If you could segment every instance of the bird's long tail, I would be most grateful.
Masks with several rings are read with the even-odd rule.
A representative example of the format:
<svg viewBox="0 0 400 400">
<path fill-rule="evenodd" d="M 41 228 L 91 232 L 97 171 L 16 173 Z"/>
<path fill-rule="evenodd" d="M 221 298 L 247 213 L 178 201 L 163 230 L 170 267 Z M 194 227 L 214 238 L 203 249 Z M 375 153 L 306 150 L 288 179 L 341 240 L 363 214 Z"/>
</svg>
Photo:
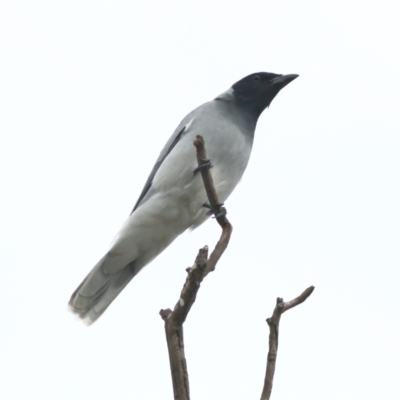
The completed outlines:
<svg viewBox="0 0 400 400">
<path fill-rule="evenodd" d="M 97 320 L 112 302 L 136 274 L 138 273 L 139 269 L 135 267 L 135 261 L 130 263 L 115 273 L 108 273 L 106 266 L 112 260 L 113 256 L 107 253 L 95 266 L 74 292 L 71 297 L 69 303 L 70 309 L 89 325 Z"/>
</svg>

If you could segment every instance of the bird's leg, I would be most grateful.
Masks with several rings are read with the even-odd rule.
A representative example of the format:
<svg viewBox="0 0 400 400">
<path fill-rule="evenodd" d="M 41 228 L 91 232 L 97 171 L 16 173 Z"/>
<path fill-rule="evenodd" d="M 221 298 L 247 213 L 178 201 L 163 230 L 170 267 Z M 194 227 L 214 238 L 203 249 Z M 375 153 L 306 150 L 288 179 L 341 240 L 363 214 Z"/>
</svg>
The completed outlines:
<svg viewBox="0 0 400 400">
<path fill-rule="evenodd" d="M 208 159 L 204 160 L 203 159 L 204 163 L 203 164 L 197 167 L 193 170 L 193 174 L 195 174 L 201 170 L 202 169 L 209 169 L 213 168 L 213 165 L 212 165 L 210 160 Z"/>
</svg>

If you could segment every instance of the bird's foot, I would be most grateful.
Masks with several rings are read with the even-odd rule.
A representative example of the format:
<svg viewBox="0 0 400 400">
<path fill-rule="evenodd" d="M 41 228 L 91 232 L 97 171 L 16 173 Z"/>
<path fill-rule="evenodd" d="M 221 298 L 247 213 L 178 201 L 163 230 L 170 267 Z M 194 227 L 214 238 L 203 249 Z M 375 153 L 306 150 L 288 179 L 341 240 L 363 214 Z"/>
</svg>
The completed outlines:
<svg viewBox="0 0 400 400">
<path fill-rule="evenodd" d="M 207 202 L 206 201 L 203 205 L 203 207 L 208 208 L 210 211 L 207 212 L 206 215 L 214 215 L 213 219 L 214 218 L 218 218 L 226 215 L 227 214 L 227 210 L 224 208 L 221 207 L 225 204 L 223 203 L 217 203 L 216 205 L 221 211 L 216 213 L 212 210 L 211 205 Z"/>
<path fill-rule="evenodd" d="M 202 169 L 209 169 L 213 168 L 213 166 L 210 160 L 208 159 L 203 161 L 205 162 L 201 165 L 197 167 L 193 170 L 193 174 L 195 174 L 201 170 Z"/>
<path fill-rule="evenodd" d="M 214 211 L 209 211 L 205 214 L 209 215 L 213 215 L 212 219 L 213 218 L 219 218 L 227 215 L 227 210 L 225 208 L 221 208 L 221 212 L 217 213 L 212 212 Z"/>
<path fill-rule="evenodd" d="M 211 205 L 207 202 L 205 202 L 202 206 L 206 208 L 211 209 Z M 216 205 L 217 207 L 221 207 L 225 204 L 223 203 L 217 203 Z"/>
</svg>

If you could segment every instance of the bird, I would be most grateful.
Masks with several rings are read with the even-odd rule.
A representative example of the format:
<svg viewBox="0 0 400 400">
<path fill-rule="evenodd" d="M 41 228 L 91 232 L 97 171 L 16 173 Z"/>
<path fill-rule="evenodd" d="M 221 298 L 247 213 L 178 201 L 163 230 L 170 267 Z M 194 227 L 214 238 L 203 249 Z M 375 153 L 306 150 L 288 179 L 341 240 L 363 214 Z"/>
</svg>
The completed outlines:
<svg viewBox="0 0 400 400">
<path fill-rule="evenodd" d="M 206 207 L 207 197 L 201 176 L 196 170 L 197 164 L 196 152 L 193 143 L 197 135 L 203 136 L 206 144 L 207 154 L 213 165 L 211 171 L 216 191 L 221 202 L 225 202 L 241 179 L 250 158 L 257 121 L 262 113 L 271 103 L 280 90 L 300 75 L 294 74 L 285 75 L 265 72 L 251 74 L 236 82 L 226 91 L 212 100 L 201 105 L 188 114 L 177 127 L 163 148 L 131 213 L 112 242 L 109 249 L 73 293 L 69 302 L 69 309 L 89 325 L 96 321 L 131 280 L 142 268 L 148 264 L 162 252 L 181 234 L 189 229 L 195 229 L 210 217 Z"/>
</svg>

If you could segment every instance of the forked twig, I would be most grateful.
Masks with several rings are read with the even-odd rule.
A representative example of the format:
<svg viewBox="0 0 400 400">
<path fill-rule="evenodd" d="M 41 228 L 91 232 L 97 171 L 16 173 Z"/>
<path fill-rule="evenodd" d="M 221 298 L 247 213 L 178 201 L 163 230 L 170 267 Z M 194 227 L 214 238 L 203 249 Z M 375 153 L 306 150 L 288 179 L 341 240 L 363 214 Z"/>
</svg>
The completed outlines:
<svg viewBox="0 0 400 400">
<path fill-rule="evenodd" d="M 279 325 L 281 315 L 288 310 L 302 303 L 311 295 L 314 290 L 313 285 L 304 291 L 300 296 L 288 302 L 284 302 L 282 298 L 277 298 L 277 303 L 271 317 L 266 320 L 269 326 L 270 333 L 269 336 L 269 350 L 267 358 L 267 366 L 263 389 L 261 397 L 261 400 L 269 400 L 271 395 L 272 388 L 278 347 Z"/>
<path fill-rule="evenodd" d="M 198 169 L 201 173 L 204 185 L 212 212 L 216 215 L 216 218 L 222 229 L 221 238 L 208 259 L 208 245 L 199 250 L 199 251 L 193 266 L 187 269 L 188 274 L 179 299 L 173 311 L 169 309 L 161 310 L 160 314 L 165 322 L 165 329 L 169 355 L 174 394 L 174 400 L 190 400 L 189 382 L 184 349 L 183 324 L 194 302 L 201 283 L 204 278 L 209 272 L 214 271 L 216 265 L 226 248 L 229 242 L 232 231 L 232 226 L 226 217 L 226 211 L 219 202 L 215 189 L 209 167 L 210 163 L 206 156 L 204 140 L 199 134 L 194 143 L 197 151 Z"/>
<path fill-rule="evenodd" d="M 188 274 L 179 299 L 173 311 L 169 309 L 161 310 L 160 314 L 165 322 L 165 329 L 169 355 L 172 380 L 175 400 L 190 400 L 189 382 L 184 347 L 183 325 L 194 302 L 202 281 L 209 272 L 214 271 L 217 263 L 228 245 L 232 231 L 232 226 L 226 217 L 226 210 L 219 201 L 210 172 L 211 164 L 206 155 L 204 140 L 199 134 L 194 142 L 197 152 L 198 167 L 195 172 L 201 171 L 202 178 L 209 202 L 210 207 L 222 229 L 221 237 L 212 253 L 208 259 L 208 246 L 201 248 L 198 253 L 193 266 L 187 269 Z M 277 355 L 280 317 L 286 311 L 304 302 L 315 289 L 311 286 L 293 301 L 285 302 L 279 297 L 272 317 L 267 319 L 270 331 L 269 340 L 269 348 L 266 372 L 261 400 L 269 400 L 271 393 Z"/>
</svg>

